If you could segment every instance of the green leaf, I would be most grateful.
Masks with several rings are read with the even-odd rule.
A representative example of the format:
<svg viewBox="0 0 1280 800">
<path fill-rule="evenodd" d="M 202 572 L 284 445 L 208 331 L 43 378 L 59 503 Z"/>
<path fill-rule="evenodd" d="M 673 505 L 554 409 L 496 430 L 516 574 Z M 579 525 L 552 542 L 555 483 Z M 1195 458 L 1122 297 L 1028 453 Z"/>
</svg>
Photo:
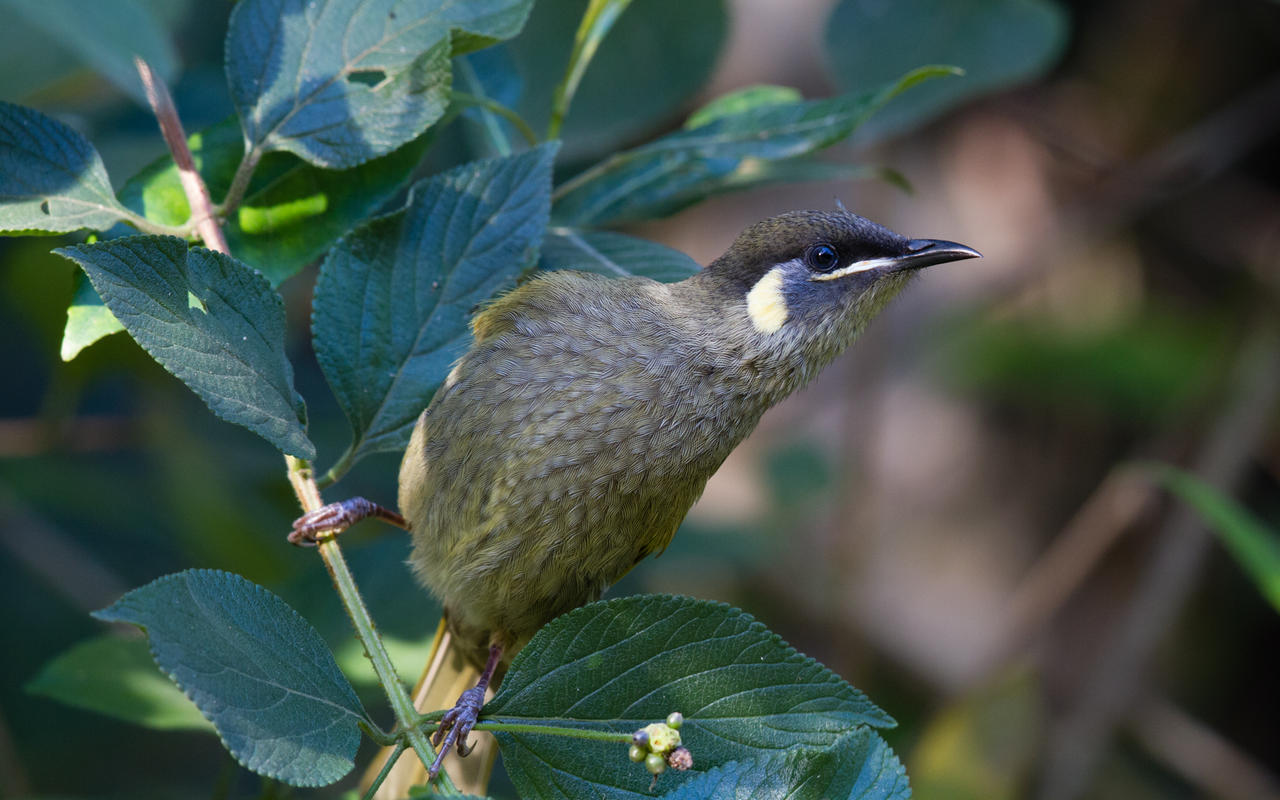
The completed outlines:
<svg viewBox="0 0 1280 800">
<path fill-rule="evenodd" d="M 749 798 L 784 797 L 788 800 L 905 800 L 912 796 L 904 768 L 887 744 L 870 729 L 862 728 L 843 735 L 830 747 L 825 749 L 799 748 L 769 753 L 751 760 L 732 762 L 700 774 L 663 795 L 664 800 L 702 800 L 706 798 Z M 666 780 L 665 776 L 658 781 L 659 787 Z"/>
<path fill-rule="evenodd" d="M 403 449 L 413 424 L 448 370 L 470 341 L 468 319 L 475 306 L 509 285 L 535 261 L 548 219 L 551 167 L 557 147 L 553 142 L 512 157 L 468 163 L 417 184 L 405 209 L 367 223 L 339 242 L 322 264 L 314 293 L 313 334 L 317 359 L 354 431 L 346 459 L 356 460 L 372 452 Z"/>
<path fill-rule="evenodd" d="M 134 339 L 168 370 L 193 389 L 219 418 L 248 427 L 284 452 L 303 458 L 313 458 L 316 450 L 304 432 L 305 406 L 293 386 L 292 368 L 284 353 L 285 319 L 282 300 L 261 275 L 232 258 L 171 237 L 133 236 L 54 250 L 81 265 L 104 302 Z"/>
<path fill-rule="evenodd" d="M 570 269 L 594 272 L 614 277 L 636 275 L 664 282 L 673 282 L 685 279 L 699 270 L 699 265 L 686 254 L 655 242 L 615 232 L 577 229 L 569 227 L 553 227 L 548 229 L 542 247 L 540 269 Z"/>
<path fill-rule="evenodd" d="M 28 692 L 50 698 L 68 705 L 92 711 L 153 729 L 213 731 L 212 727 L 199 710 L 173 683 L 157 671 L 144 639 L 102 635 L 79 643 L 49 662 L 25 687 Z"/>
<path fill-rule="evenodd" d="M 60 43 L 144 107 L 148 104 L 133 59 L 135 55 L 141 57 L 168 83 L 177 75 L 178 60 L 168 32 L 150 9 L 132 0 L 3 0 L 0 5 L 7 7 Z"/>
<path fill-rule="evenodd" d="M 516 657 L 496 697 L 484 708 L 487 721 L 538 722 L 565 727 L 628 733 L 678 710 L 684 714 L 683 741 L 693 754 L 695 772 L 800 747 L 833 747 L 841 737 L 864 726 L 889 727 L 895 722 L 855 689 L 816 661 L 800 654 L 745 613 L 721 604 L 673 596 L 636 596 L 592 604 L 562 616 L 543 628 Z M 505 764 L 522 797 L 626 797 L 646 791 L 650 775 L 627 759 L 625 745 L 534 734 L 497 732 Z M 667 773 L 662 780 L 685 781 L 691 773 Z"/>
<path fill-rule="evenodd" d="M 810 155 L 847 137 L 866 119 L 901 91 L 930 78 L 953 73 L 947 67 L 922 67 L 873 93 L 797 103 L 765 105 L 719 118 L 690 130 L 682 130 L 640 147 L 612 156 L 556 188 L 554 214 L 555 222 L 575 226 L 592 226 L 647 219 L 671 214 L 717 192 L 754 185 L 772 179 L 761 163 Z"/>
<path fill-rule="evenodd" d="M 673 118 L 708 81 L 727 36 L 729 24 L 725 0 L 644 0 L 633 3 L 618 19 L 582 79 L 560 136 L 565 143 L 561 158 L 568 163 L 595 158 L 653 134 L 664 123 Z M 588 5 L 586 0 L 542 0 L 535 4 L 524 33 L 508 45 L 526 81 L 519 111 L 537 131 L 547 129 L 555 86 L 565 74 L 577 29 Z"/>
<path fill-rule="evenodd" d="M 1150 467 L 1152 473 L 1163 486 L 1193 507 L 1219 537 L 1223 544 L 1254 582 L 1267 601 L 1280 613 L 1280 532 L 1270 527 L 1232 499 L 1185 471 L 1166 465 L 1157 464 Z"/>
<path fill-rule="evenodd" d="M 803 102 L 803 96 L 796 88 L 784 86 L 762 84 L 745 87 L 717 97 L 692 114 L 686 121 L 683 127 L 689 129 L 700 127 L 721 118 L 763 107 Z"/>
<path fill-rule="evenodd" d="M 242 0 L 233 10 L 228 33 L 226 67 L 231 94 L 249 144 L 258 151 L 287 150 L 317 166 L 347 168 L 389 152 L 420 135 L 446 112 L 451 79 L 450 57 L 515 35 L 521 28 L 533 0 L 479 0 L 465 3 L 448 0 L 407 0 L 371 3 L 360 0 Z"/>
<path fill-rule="evenodd" d="M 155 663 L 176 682 L 214 725 L 227 749 L 249 770 L 298 786 L 326 786 L 350 772 L 360 739 L 359 722 L 365 719 L 364 709 L 317 632 L 279 597 L 239 576 L 214 570 L 190 570 L 160 578 L 125 595 L 114 605 L 93 615 L 102 621 L 131 623 L 147 631 Z"/>
<path fill-rule="evenodd" d="M 127 214 L 115 197 L 102 160 L 86 139 L 69 127 L 32 109 L 0 101 L 0 234 L 72 231 L 87 228 L 98 230 L 108 229 Z"/>
<path fill-rule="evenodd" d="M 125 329 L 107 307 L 86 277 L 80 276 L 72 301 L 68 308 L 60 354 L 63 361 L 71 361 L 86 347 L 107 336 Z"/>
<path fill-rule="evenodd" d="M 1053 0 L 970 0 L 961 4 L 947 0 L 901 0 L 878 4 L 852 0 L 843 0 L 833 10 L 826 29 L 826 50 L 837 85 L 847 92 L 865 92 L 920 64 L 939 63 L 955 65 L 965 71 L 963 80 L 934 82 L 893 102 L 864 128 L 863 135 L 884 135 L 918 125 L 965 101 L 1038 77 L 1056 61 L 1065 47 L 1069 25 L 1065 11 Z"/>
<path fill-rule="evenodd" d="M 231 252 L 245 262 L 259 268 L 272 284 L 278 284 L 319 258 L 341 236 L 383 206 L 404 186 L 429 144 L 431 136 L 423 136 L 389 154 L 341 172 L 314 167 L 287 153 L 268 154 L 259 164 L 243 202 L 224 227 Z M 172 158 L 165 156 L 152 163 L 123 185 L 119 198 L 128 207 L 154 221 L 175 226 L 186 222 L 191 212 Z M 197 168 L 215 197 L 224 196 L 243 154 L 243 136 L 234 117 L 188 137 Z"/>
</svg>

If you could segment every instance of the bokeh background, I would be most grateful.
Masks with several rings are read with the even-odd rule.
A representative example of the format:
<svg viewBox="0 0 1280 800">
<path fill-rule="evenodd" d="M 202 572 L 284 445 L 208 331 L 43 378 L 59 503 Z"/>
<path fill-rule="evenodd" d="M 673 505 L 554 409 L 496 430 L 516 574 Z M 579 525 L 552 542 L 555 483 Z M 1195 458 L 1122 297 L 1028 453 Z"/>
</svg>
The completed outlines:
<svg viewBox="0 0 1280 800">
<path fill-rule="evenodd" d="M 912 191 L 885 180 L 806 182 L 717 197 L 671 218 L 630 229 L 711 261 L 748 222 L 789 209 L 846 206 L 907 234 L 964 241 L 986 257 L 931 269 L 814 385 L 777 407 L 718 473 L 667 553 L 638 567 L 614 592 L 671 591 L 733 602 L 851 681 L 901 722 L 888 736 L 921 798 L 1280 798 L 1280 616 L 1191 508 L 1161 489 L 1150 462 L 1179 465 L 1280 528 L 1280 189 L 1280 4 L 1271 0 L 725 0 L 638 0 L 604 45 L 567 120 L 564 170 L 676 126 L 692 108 L 730 89 L 760 83 L 792 85 L 812 97 L 876 86 L 921 63 L 958 63 L 969 75 L 894 105 L 834 154 L 833 160 L 896 169 Z M 172 731 L 146 730 L 31 692 L 46 662 L 105 629 L 87 616 L 128 589 L 187 566 L 232 569 L 282 594 L 319 627 L 352 671 L 363 664 L 318 559 L 284 543 L 295 508 L 278 455 L 250 433 L 220 422 L 124 335 L 111 336 L 65 363 L 58 355 L 75 273 L 45 239 L 0 239 L 0 633 L 0 795 L 43 797 L 254 797 L 289 793 L 257 782 L 176 711 Z M 95 143 L 117 183 L 164 152 L 152 118 L 74 32 L 75 0 L 0 0 L 0 99 L 34 106 L 76 126 Z M 229 2 L 130 2 L 159 27 L 157 50 L 189 131 L 231 114 L 220 63 Z M 347 554 L 404 674 L 415 678 L 437 616 L 403 567 L 407 544 L 400 533 L 368 524 L 350 537 Z M 546 1 L 510 48 L 525 77 L 520 109 L 540 128 L 583 2 Z M 291 350 L 323 465 L 346 445 L 347 429 L 309 350 L 310 270 L 282 285 L 293 333 Z M 365 461 L 328 494 L 394 499 L 395 457 Z M 464 124 L 440 139 L 420 171 L 485 152 Z M 153 685 L 101 688 L 145 703 Z"/>
</svg>

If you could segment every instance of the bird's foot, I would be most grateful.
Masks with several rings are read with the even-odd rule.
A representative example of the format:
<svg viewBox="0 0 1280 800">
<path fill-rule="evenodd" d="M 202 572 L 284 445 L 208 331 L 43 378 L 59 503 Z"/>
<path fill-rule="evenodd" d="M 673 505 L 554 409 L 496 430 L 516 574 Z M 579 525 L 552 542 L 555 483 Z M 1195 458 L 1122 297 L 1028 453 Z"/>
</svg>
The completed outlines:
<svg viewBox="0 0 1280 800">
<path fill-rule="evenodd" d="M 335 536 L 363 519 L 370 517 L 377 517 L 402 528 L 408 528 L 407 523 L 401 515 L 363 498 L 359 497 L 329 504 L 304 515 L 293 522 L 293 529 L 288 536 L 288 541 L 292 544 L 300 546 L 313 546 L 324 540 Z"/>
<path fill-rule="evenodd" d="M 433 736 L 432 742 L 438 749 L 437 756 L 429 771 L 429 779 L 433 780 L 440 770 L 444 759 L 450 748 L 454 747 L 460 757 L 465 757 L 471 752 L 472 746 L 467 740 L 473 728 L 477 724 L 480 711 L 484 703 L 485 689 L 477 686 L 463 692 L 456 705 L 443 716 L 439 727 Z"/>
<path fill-rule="evenodd" d="M 438 748 L 437 757 L 428 771 L 429 781 L 435 779 L 450 748 L 454 747 L 460 757 L 466 757 L 473 748 L 466 740 L 478 721 L 479 714 L 484 704 L 488 686 L 501 659 L 503 646 L 495 642 L 490 647 L 488 659 L 476 686 L 463 692 L 454 707 L 444 714 L 431 742 Z"/>
</svg>

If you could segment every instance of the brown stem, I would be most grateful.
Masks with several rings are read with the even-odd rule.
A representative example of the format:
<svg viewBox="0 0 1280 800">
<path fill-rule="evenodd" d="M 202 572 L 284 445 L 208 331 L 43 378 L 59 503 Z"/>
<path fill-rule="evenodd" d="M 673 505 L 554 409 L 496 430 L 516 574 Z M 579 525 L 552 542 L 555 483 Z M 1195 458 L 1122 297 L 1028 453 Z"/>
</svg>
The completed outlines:
<svg viewBox="0 0 1280 800">
<path fill-rule="evenodd" d="M 227 241 L 214 213 L 213 205 L 208 190 L 196 169 L 193 157 L 187 143 L 186 136 L 167 87 L 144 60 L 135 55 L 134 61 L 141 78 L 147 98 L 159 123 L 161 131 L 179 172 L 179 176 L 191 210 L 191 222 L 207 248 L 229 255 Z"/>
</svg>

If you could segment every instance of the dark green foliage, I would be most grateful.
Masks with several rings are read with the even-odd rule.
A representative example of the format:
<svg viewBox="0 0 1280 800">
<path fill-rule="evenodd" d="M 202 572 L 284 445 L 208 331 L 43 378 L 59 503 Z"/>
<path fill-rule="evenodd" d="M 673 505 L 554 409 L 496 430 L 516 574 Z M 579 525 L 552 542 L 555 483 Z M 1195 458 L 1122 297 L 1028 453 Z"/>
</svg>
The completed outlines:
<svg viewBox="0 0 1280 800">
<path fill-rule="evenodd" d="M 678 710 L 685 716 L 681 736 L 696 758 L 690 773 L 668 772 L 661 780 L 672 786 L 714 766 L 765 759 L 780 754 L 810 770 L 826 769 L 816 759 L 787 756 L 795 748 L 826 750 L 847 747 L 841 737 L 868 727 L 893 727 L 893 720 L 837 675 L 797 652 L 745 613 L 721 604 L 670 596 L 637 596 L 589 605 L 564 615 L 542 629 L 517 656 L 497 696 L 485 707 L 485 718 L 495 721 L 539 721 L 571 728 L 628 733 Z M 646 792 L 650 775 L 627 759 L 623 744 L 581 741 L 532 733 L 498 732 L 507 768 L 523 797 L 565 798 L 586 796 L 620 798 Z M 853 770 L 879 774 L 886 758 L 899 767 L 882 743 L 843 751 L 862 755 Z M 798 774 L 788 785 L 802 786 L 811 776 Z"/>
<path fill-rule="evenodd" d="M 553 216 L 557 223 L 578 226 L 613 224 L 668 215 L 719 192 L 753 185 L 760 163 L 807 156 L 846 138 L 867 118 L 897 94 L 924 80 L 952 73 L 945 67 L 920 68 L 873 92 L 812 101 L 750 105 L 744 110 L 714 116 L 710 121 L 610 157 L 557 188 Z"/>
<path fill-rule="evenodd" d="M 351 771 L 360 736 L 358 724 L 364 717 L 363 707 L 317 632 L 283 601 L 266 590 L 234 574 L 209 570 L 191 570 L 161 578 L 127 594 L 111 607 L 95 613 L 101 621 L 133 623 L 147 632 L 156 664 L 178 684 L 217 729 L 226 747 L 247 768 L 293 785 L 316 786 L 332 783 Z"/>
<path fill-rule="evenodd" d="M 84 269 L 97 292 L 131 335 L 161 364 L 195 391 L 218 417 L 247 427 L 286 453 L 305 458 L 315 457 L 315 449 L 305 433 L 305 404 L 293 387 L 293 369 L 284 352 L 285 318 L 281 299 L 261 275 L 232 258 L 170 237 L 137 236 L 57 249 Z"/>
<path fill-rule="evenodd" d="M 578 229 L 562 226 L 554 226 L 548 229 L 543 243 L 540 267 L 544 269 L 573 269 L 594 272 L 615 277 L 630 275 L 638 275 L 665 282 L 682 280 L 695 273 L 700 266 L 685 254 L 655 242 L 615 232 Z"/>
<path fill-rule="evenodd" d="M 487 0 L 453 4 L 427 0 L 371 4 L 353 0 L 245 0 L 234 8 L 228 33 L 226 67 L 228 82 L 250 146 L 264 151 L 287 150 L 320 167 L 347 168 L 392 151 L 421 134 L 445 113 L 451 81 L 450 56 L 514 36 L 521 28 L 533 0 Z"/>
<path fill-rule="evenodd" d="M 935 81 L 888 105 L 865 129 L 872 135 L 898 132 L 922 123 L 971 98 L 1029 80 L 1053 66 L 1067 42 L 1068 21 L 1065 11 L 1053 0 L 967 0 L 963 4 L 942 0 L 895 0 L 891 3 L 871 4 L 857 0 L 842 0 L 833 11 L 826 30 L 826 52 L 836 84 L 853 93 L 871 91 L 903 72 L 924 63 L 948 63 L 964 70 L 965 81 Z"/>
<path fill-rule="evenodd" d="M 71 128 L 36 111 L 0 101 L 0 233 L 64 232 L 86 228 L 103 229 L 111 226 L 124 216 L 124 210 L 113 195 L 105 167 L 92 145 Z"/>
<path fill-rule="evenodd" d="M 550 143 L 514 157 L 469 163 L 416 185 L 406 209 L 369 222 L 338 243 L 324 263 L 317 283 L 313 329 L 317 358 L 354 430 L 348 456 L 354 460 L 373 452 L 402 449 L 407 442 L 412 425 L 453 362 L 469 344 L 469 317 L 476 306 L 511 283 L 535 262 L 550 209 L 551 164 L 557 147 Z"/>
</svg>

